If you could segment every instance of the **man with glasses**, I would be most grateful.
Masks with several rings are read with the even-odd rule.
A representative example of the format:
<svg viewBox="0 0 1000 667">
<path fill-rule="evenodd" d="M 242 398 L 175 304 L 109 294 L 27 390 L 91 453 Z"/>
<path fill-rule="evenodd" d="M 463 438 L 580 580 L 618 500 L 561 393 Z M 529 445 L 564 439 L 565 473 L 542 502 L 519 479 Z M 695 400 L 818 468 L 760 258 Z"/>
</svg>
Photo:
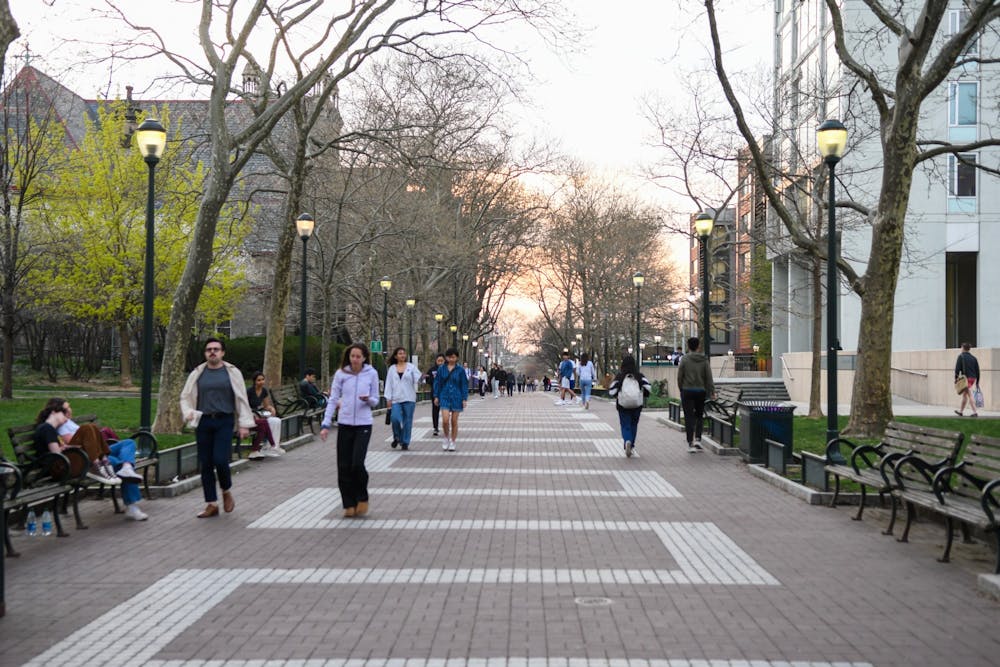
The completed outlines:
<svg viewBox="0 0 1000 667">
<path fill-rule="evenodd" d="M 188 425 L 195 428 L 199 464 L 206 507 L 197 517 L 206 518 L 217 516 L 219 512 L 217 501 L 216 482 L 222 488 L 223 510 L 230 513 L 236 506 L 231 490 L 232 480 L 229 464 L 233 432 L 238 429 L 239 438 L 246 438 L 254 424 L 253 414 L 249 405 L 242 375 L 239 369 L 223 360 L 225 349 L 224 343 L 216 338 L 209 338 L 204 345 L 206 361 L 194 369 L 188 377 L 180 397 L 181 412 Z"/>
</svg>

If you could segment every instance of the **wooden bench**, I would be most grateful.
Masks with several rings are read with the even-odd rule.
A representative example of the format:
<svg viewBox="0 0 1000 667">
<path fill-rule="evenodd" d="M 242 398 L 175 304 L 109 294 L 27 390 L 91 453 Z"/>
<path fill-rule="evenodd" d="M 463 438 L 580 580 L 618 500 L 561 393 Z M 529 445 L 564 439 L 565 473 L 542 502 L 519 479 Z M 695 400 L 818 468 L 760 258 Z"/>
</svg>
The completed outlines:
<svg viewBox="0 0 1000 667">
<path fill-rule="evenodd" d="M 314 421 L 322 421 L 326 408 L 325 400 L 321 406 L 316 397 L 304 394 L 301 383 L 296 383 L 295 387 L 298 392 L 299 397 L 305 406 L 305 408 L 301 416 L 309 426 L 311 433 L 315 434 Z"/>
<path fill-rule="evenodd" d="M 893 466 L 905 456 L 915 455 L 923 461 L 928 471 L 935 471 L 955 463 L 964 438 L 963 433 L 892 421 L 888 423 L 880 443 L 876 445 L 858 445 L 845 438 L 836 438 L 827 444 L 825 462 L 826 471 L 834 477 L 834 494 L 829 507 L 835 507 L 839 498 L 842 477 L 857 482 L 861 487 L 861 497 L 857 514 L 853 520 L 862 520 L 868 486 L 877 490 L 883 502 L 886 494 L 892 491 L 896 483 L 893 474 Z M 891 520 L 884 534 L 892 534 L 897 512 L 897 504 L 893 496 Z M 851 449 L 846 458 L 841 450 L 845 445 Z"/>
<path fill-rule="evenodd" d="M 954 521 L 962 524 L 964 540 L 969 542 L 968 529 L 971 525 L 993 533 L 996 552 L 993 574 L 1000 574 L 1000 524 L 997 519 L 1000 512 L 1000 438 L 974 434 L 966 447 L 960 463 L 935 469 L 915 455 L 907 456 L 899 460 L 894 469 L 896 487 L 892 494 L 907 505 L 907 522 L 899 541 L 906 542 L 917 507 L 944 516 L 946 523 L 946 542 L 940 561 L 948 562 L 953 541 Z"/>
<path fill-rule="evenodd" d="M 147 431 L 139 431 L 129 436 L 137 442 L 135 470 L 142 475 L 146 498 L 151 499 L 149 484 L 150 470 L 155 471 L 158 461 L 158 446 L 155 436 Z M 15 463 L 24 470 L 35 467 L 34 433 L 37 425 L 28 424 L 8 428 L 8 437 L 15 455 Z M 85 476 L 91 462 L 85 460 L 82 464 L 82 473 L 70 479 L 77 492 L 81 493 L 87 488 L 96 486 L 100 498 L 107 487 L 116 514 L 125 511 L 119 507 L 115 486 L 100 483 Z M 85 415 L 74 420 L 80 423 L 96 423 L 97 419 L 95 415 Z M 74 507 L 78 529 L 85 529 L 76 509 L 76 504 L 74 499 Z M 63 453 L 81 451 L 74 449 L 66 449 Z"/>
<path fill-rule="evenodd" d="M 705 414 L 714 413 L 718 415 L 726 422 L 733 424 L 737 409 L 737 404 L 740 400 L 742 395 L 742 390 L 739 386 L 725 385 L 717 385 L 716 390 L 716 398 L 706 401 L 705 406 Z"/>
<path fill-rule="evenodd" d="M 4 514 L 6 528 L 4 539 L 7 556 L 17 557 L 21 554 L 14 549 L 10 533 L 10 515 L 16 512 L 21 513 L 20 526 L 24 526 L 24 519 L 31 508 L 40 507 L 50 510 L 58 537 L 67 537 L 68 533 L 63 529 L 60 517 L 59 501 L 67 502 L 72 501 L 75 516 L 79 526 L 80 520 L 74 485 L 70 478 L 71 465 L 69 457 L 61 453 L 48 453 L 38 459 L 37 465 L 27 468 L 8 461 L 0 461 L 0 465 L 11 472 L 5 482 L 7 491 L 2 499 L 2 510 Z M 82 456 L 83 461 L 77 463 L 85 463 L 86 456 Z M 70 456 L 77 456 L 71 452 Z"/>
</svg>

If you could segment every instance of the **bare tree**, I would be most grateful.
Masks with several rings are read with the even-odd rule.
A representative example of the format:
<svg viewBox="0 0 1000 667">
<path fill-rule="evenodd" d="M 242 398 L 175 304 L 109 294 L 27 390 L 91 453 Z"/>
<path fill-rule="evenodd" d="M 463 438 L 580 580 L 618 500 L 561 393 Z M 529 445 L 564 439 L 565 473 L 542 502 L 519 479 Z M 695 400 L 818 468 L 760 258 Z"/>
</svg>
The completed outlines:
<svg viewBox="0 0 1000 667">
<path fill-rule="evenodd" d="M 192 239 L 186 269 L 176 290 L 172 314 L 165 341 L 157 415 L 154 429 L 159 432 L 178 430 L 182 422 L 177 400 L 184 377 L 185 353 L 192 329 L 194 312 L 211 262 L 211 245 L 220 212 L 238 175 L 285 114 L 322 80 L 335 87 L 359 67 L 370 55 L 385 48 L 430 55 L 428 49 L 435 39 L 484 29 L 517 20 L 548 20 L 550 16 L 545 2 L 438 1 L 406 6 L 395 0 L 367 0 L 333 15 L 322 0 L 256 0 L 237 11 L 234 4 L 220 0 L 202 0 L 198 34 L 201 63 L 171 49 L 165 39 L 152 28 L 131 22 L 122 6 L 111 5 L 126 25 L 139 33 L 138 39 L 149 49 L 143 54 L 136 49 L 131 57 L 165 56 L 187 81 L 210 89 L 208 120 L 211 137 L 203 199 Z M 234 125 L 229 103 L 230 96 L 244 92 L 233 81 L 241 64 L 249 63 L 260 76 L 261 101 L 253 116 Z M 275 90 L 272 82 L 292 52 L 299 63 L 315 57 L 315 65 L 283 90 Z M 266 44 L 258 49 L 252 46 L 262 41 Z"/>
<path fill-rule="evenodd" d="M 991 57 L 969 56 L 969 45 L 1000 16 L 999 3 L 985 0 L 966 3 L 967 21 L 954 32 L 946 35 L 943 23 L 949 4 L 943 0 L 925 0 L 920 3 L 898 3 L 891 8 L 876 0 L 865 0 L 872 26 L 861 35 L 846 29 L 839 1 L 825 0 L 834 31 L 836 55 L 846 72 L 839 93 L 850 99 L 864 99 L 873 114 L 867 117 L 859 113 L 853 117 L 858 123 L 869 123 L 879 129 L 880 169 L 875 181 L 880 189 L 870 205 L 844 198 L 836 205 L 850 208 L 865 218 L 871 228 L 871 249 L 864 272 L 860 275 L 843 257 L 837 258 L 838 266 L 849 286 L 861 299 L 858 357 L 848 431 L 864 435 L 878 435 L 891 417 L 890 367 L 896 287 L 903 255 L 905 222 L 914 170 L 918 165 L 940 155 L 957 154 L 1000 144 L 1000 140 L 992 138 L 961 144 L 924 136 L 920 123 L 922 109 L 956 65 L 969 61 L 993 62 Z M 785 225 L 792 243 L 810 254 L 825 259 L 824 244 L 802 232 L 778 184 L 771 183 L 767 159 L 757 147 L 741 101 L 734 90 L 723 62 L 723 49 L 718 30 L 714 0 L 705 0 L 716 73 L 741 133 L 751 147 L 754 163 L 772 208 Z M 888 66 L 882 55 L 893 39 L 898 43 L 898 61 Z"/>
</svg>

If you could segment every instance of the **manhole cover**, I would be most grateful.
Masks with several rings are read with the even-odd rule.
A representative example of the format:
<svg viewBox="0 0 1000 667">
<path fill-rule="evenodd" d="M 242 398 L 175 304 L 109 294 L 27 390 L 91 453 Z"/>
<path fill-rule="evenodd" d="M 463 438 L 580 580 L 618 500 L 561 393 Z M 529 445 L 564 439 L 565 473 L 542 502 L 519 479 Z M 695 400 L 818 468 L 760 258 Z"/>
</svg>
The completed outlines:
<svg viewBox="0 0 1000 667">
<path fill-rule="evenodd" d="M 595 607 L 608 606 L 614 603 L 611 599 L 603 597 L 578 597 L 573 601 L 578 605 L 588 607 Z"/>
</svg>

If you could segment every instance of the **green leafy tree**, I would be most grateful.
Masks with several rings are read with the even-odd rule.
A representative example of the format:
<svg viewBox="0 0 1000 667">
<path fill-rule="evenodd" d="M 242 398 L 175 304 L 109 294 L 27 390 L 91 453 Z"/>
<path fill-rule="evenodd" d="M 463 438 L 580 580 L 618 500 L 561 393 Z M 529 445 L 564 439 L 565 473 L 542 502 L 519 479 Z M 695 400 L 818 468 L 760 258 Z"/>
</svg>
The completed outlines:
<svg viewBox="0 0 1000 667">
<path fill-rule="evenodd" d="M 145 208 L 149 171 L 135 145 L 123 148 L 123 121 L 127 107 L 121 100 L 100 104 L 95 122 L 87 118 L 87 131 L 81 143 L 68 157 L 65 168 L 47 195 L 46 227 L 53 249 L 45 263 L 34 268 L 34 281 L 49 286 L 43 297 L 49 305 L 76 319 L 101 322 L 118 329 L 121 342 L 121 383 L 128 387 L 132 381 L 129 342 L 141 334 L 145 256 Z M 194 160 L 187 145 L 175 139 L 181 135 L 180 123 L 171 123 L 168 109 L 162 109 L 161 121 L 173 136 L 155 170 L 155 233 L 154 318 L 158 325 L 169 322 L 173 292 L 183 272 L 205 174 L 202 164 Z M 229 318 L 244 273 L 239 249 L 248 227 L 239 207 L 225 206 L 213 245 L 213 263 L 195 316 L 211 323 Z"/>
</svg>

